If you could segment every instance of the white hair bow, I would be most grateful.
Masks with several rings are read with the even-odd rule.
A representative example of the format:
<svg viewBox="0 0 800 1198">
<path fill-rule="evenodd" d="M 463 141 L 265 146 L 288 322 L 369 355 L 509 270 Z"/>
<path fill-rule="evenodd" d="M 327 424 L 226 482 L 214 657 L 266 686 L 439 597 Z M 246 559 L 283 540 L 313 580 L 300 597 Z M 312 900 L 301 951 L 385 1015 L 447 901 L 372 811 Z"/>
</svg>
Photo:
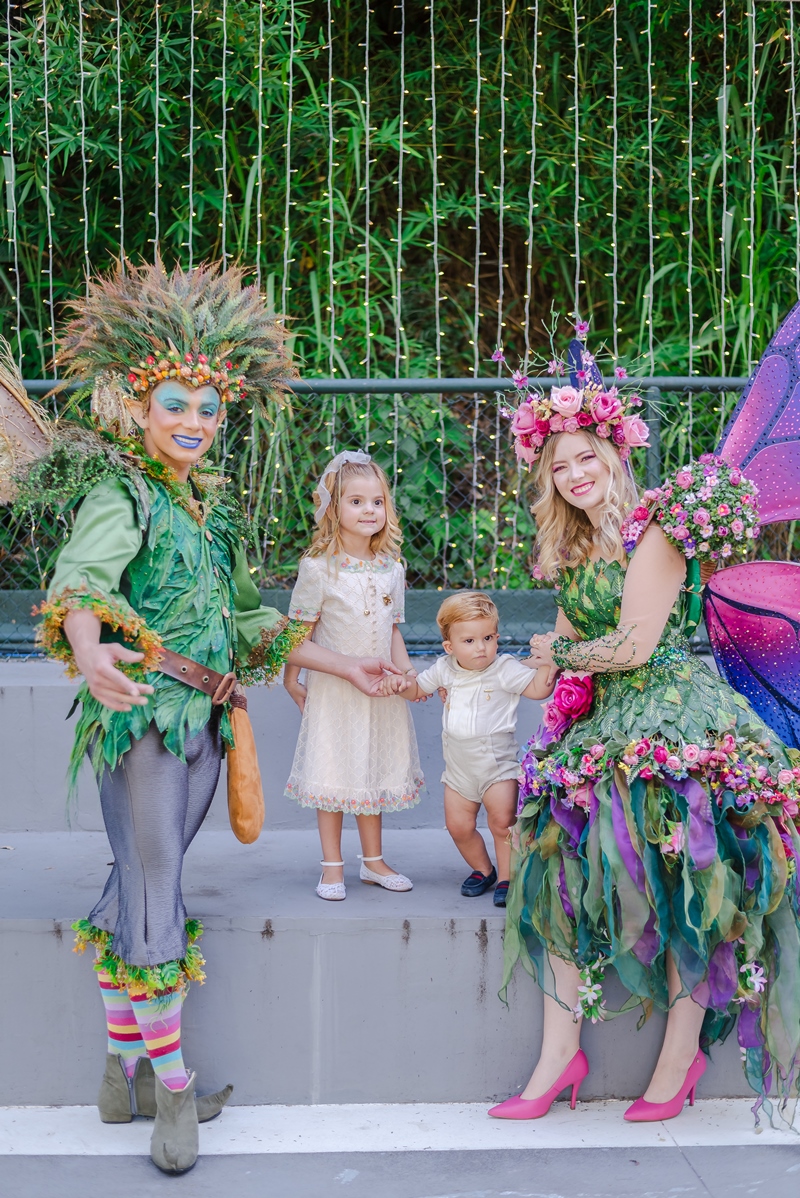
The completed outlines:
<svg viewBox="0 0 800 1198">
<path fill-rule="evenodd" d="M 324 480 L 328 474 L 338 472 L 344 463 L 351 463 L 361 465 L 369 464 L 372 456 L 361 451 L 343 451 L 336 455 L 322 473 L 313 494 L 319 497 L 319 505 L 315 512 L 314 517 L 316 524 L 320 523 L 331 502 L 331 493 L 325 485 Z"/>
</svg>

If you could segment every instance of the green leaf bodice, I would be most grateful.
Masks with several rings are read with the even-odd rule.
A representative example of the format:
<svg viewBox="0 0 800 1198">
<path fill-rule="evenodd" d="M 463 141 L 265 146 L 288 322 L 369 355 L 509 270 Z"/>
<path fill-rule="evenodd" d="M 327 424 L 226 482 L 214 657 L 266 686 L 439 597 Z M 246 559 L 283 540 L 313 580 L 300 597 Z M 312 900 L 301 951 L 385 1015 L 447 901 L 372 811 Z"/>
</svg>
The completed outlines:
<svg viewBox="0 0 800 1198">
<path fill-rule="evenodd" d="M 591 712 L 572 726 L 559 745 L 564 748 L 590 737 L 620 746 L 645 736 L 661 734 L 670 744 L 699 742 L 710 732 L 724 732 L 746 722 L 753 731 L 768 731 L 745 698 L 735 691 L 699 658 L 692 654 L 686 634 L 687 603 L 685 593 L 679 594 L 651 660 L 633 669 L 593 675 L 595 700 Z M 556 601 L 582 639 L 591 640 L 613 633 L 619 622 L 626 570 L 619 562 L 589 562 L 563 571 L 561 588 Z"/>
</svg>

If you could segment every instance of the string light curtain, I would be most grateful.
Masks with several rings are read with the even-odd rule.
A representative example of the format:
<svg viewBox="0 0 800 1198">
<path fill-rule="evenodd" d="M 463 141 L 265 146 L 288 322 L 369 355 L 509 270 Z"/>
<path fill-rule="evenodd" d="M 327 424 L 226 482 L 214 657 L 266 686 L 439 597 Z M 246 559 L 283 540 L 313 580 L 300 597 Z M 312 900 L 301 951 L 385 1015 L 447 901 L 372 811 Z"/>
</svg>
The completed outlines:
<svg viewBox="0 0 800 1198">
<path fill-rule="evenodd" d="M 687 46 L 688 51 L 687 70 L 687 210 L 688 217 L 687 238 L 687 263 L 686 286 L 688 306 L 688 372 L 690 376 L 694 374 L 693 256 L 694 248 L 694 95 L 694 23 L 693 0 L 689 0 L 688 11 Z"/>
<path fill-rule="evenodd" d="M 11 17 L 11 2 L 7 0 L 6 8 L 7 26 L 7 68 L 8 90 L 8 124 L 9 148 L 6 183 L 9 230 L 8 234 L 12 255 L 14 283 L 15 323 L 12 330 L 17 333 L 17 359 L 21 371 L 23 354 L 21 332 L 22 315 L 21 302 L 21 280 L 19 270 L 18 221 L 16 192 L 16 169 L 14 135 L 14 88 L 12 58 Z"/>
<path fill-rule="evenodd" d="M 434 0 L 430 0 L 429 10 L 431 115 L 430 128 L 431 137 L 432 211 L 432 254 L 434 281 L 435 341 L 436 350 L 435 361 L 437 378 L 442 378 L 441 277 L 439 253 L 439 224 L 438 119 L 436 89 L 436 69 L 435 7 Z M 441 556 L 442 585 L 447 587 L 448 555 L 450 532 L 449 510 L 447 504 L 447 459 L 445 443 L 444 400 L 441 393 L 438 397 L 440 465 L 443 533 Z"/>
<path fill-rule="evenodd" d="M 655 357 L 654 338 L 654 297 L 655 269 L 654 252 L 655 248 L 654 227 L 654 173 L 653 86 L 653 47 L 652 36 L 653 24 L 652 20 L 653 10 L 656 6 L 648 0 L 646 32 L 647 42 L 647 155 L 648 178 L 647 201 L 648 217 L 648 276 L 647 301 L 648 354 L 650 375 L 654 374 Z"/>
<path fill-rule="evenodd" d="M 476 0 L 475 33 L 475 98 L 474 121 L 474 221 L 473 300 L 472 340 L 473 352 L 473 377 L 477 378 L 480 373 L 480 269 L 482 252 L 481 243 L 481 109 L 482 84 L 481 0 Z M 477 586 L 478 495 L 479 477 L 478 429 L 481 397 L 479 392 L 474 392 L 471 437 L 472 463 L 471 490 L 471 549 L 472 585 Z"/>
<path fill-rule="evenodd" d="M 227 247 L 227 210 L 228 188 L 227 139 L 227 112 L 228 96 L 227 73 L 228 43 L 228 33 L 227 0 L 223 0 L 221 21 L 222 25 L 221 106 L 221 130 L 220 134 L 221 148 L 221 165 L 219 169 L 221 173 L 221 213 L 220 218 L 221 240 L 221 255 L 223 263 L 227 263 L 228 256 Z"/>
<path fill-rule="evenodd" d="M 58 377 L 56 358 L 54 284 L 53 212 L 51 190 L 51 152 L 49 68 L 49 39 L 47 1 L 43 0 L 42 5 L 43 104 L 44 110 L 45 164 L 44 202 L 46 211 L 47 239 L 48 310 L 50 323 L 47 330 L 50 334 L 52 357 L 52 367 L 55 377 Z M 44 356 L 42 352 L 42 366 L 45 367 Z"/>
<path fill-rule="evenodd" d="M 80 117 L 80 142 L 82 177 L 82 198 L 83 252 L 86 293 L 88 294 L 89 281 L 91 270 L 89 251 L 89 192 L 86 138 L 85 72 L 84 55 L 85 50 L 84 31 L 84 14 L 82 4 L 78 3 L 79 87 L 78 102 Z"/>
<path fill-rule="evenodd" d="M 796 45 L 793 3 L 788 3 L 789 76 L 789 86 L 792 139 L 792 192 L 795 238 L 795 287 L 797 298 L 800 302 L 800 195 L 798 191 L 798 126 L 797 103 L 796 54 Z"/>
<path fill-rule="evenodd" d="M 115 51 L 117 114 L 117 162 L 119 217 L 119 255 L 123 271 L 125 270 L 125 215 L 124 182 L 123 129 L 122 78 L 122 25 L 121 0 L 116 0 L 116 26 Z"/>
<path fill-rule="evenodd" d="M 160 252 L 160 108 L 161 101 L 160 88 L 161 31 L 160 4 L 156 0 L 155 11 L 154 85 L 155 87 L 154 106 L 154 210 L 152 214 L 154 218 L 154 234 L 153 245 L 156 254 Z"/>
<path fill-rule="evenodd" d="M 406 9 L 405 0 L 400 0 L 400 27 L 398 148 L 397 179 L 395 283 L 394 307 L 395 345 L 394 374 L 397 379 L 401 376 L 403 320 L 403 251 L 405 123 L 405 103 Z M 393 489 L 396 489 L 398 478 L 398 453 L 400 410 L 400 395 L 396 392 L 393 396 L 392 417 L 392 469 Z"/>
<path fill-rule="evenodd" d="M 574 173 L 574 251 L 575 265 L 574 288 L 574 315 L 576 322 L 580 317 L 581 251 L 580 226 L 580 132 L 579 84 L 580 50 L 580 27 L 579 0 L 573 0 L 573 101 L 574 123 L 574 160 L 572 164 Z"/>
</svg>

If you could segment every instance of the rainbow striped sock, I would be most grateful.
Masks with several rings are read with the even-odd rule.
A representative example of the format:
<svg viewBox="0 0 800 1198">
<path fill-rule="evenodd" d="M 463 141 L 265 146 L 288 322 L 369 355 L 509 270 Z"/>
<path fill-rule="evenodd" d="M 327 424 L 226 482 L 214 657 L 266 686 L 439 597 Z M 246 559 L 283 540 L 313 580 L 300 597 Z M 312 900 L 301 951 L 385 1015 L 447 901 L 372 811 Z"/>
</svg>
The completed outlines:
<svg viewBox="0 0 800 1198">
<path fill-rule="evenodd" d="M 181 1030 L 181 1012 L 183 997 L 181 991 L 175 991 L 150 999 L 143 995 L 131 997 L 133 1012 L 155 1073 L 168 1088 L 175 1090 L 184 1088 L 188 1081 L 188 1074 L 183 1063 L 180 1034 Z"/>
<path fill-rule="evenodd" d="M 121 1056 L 127 1077 L 132 1077 L 138 1059 L 147 1055 L 146 1046 L 138 1027 L 127 991 L 118 987 L 106 970 L 98 971 L 99 986 L 105 1009 L 108 1039 L 108 1053 Z"/>
</svg>

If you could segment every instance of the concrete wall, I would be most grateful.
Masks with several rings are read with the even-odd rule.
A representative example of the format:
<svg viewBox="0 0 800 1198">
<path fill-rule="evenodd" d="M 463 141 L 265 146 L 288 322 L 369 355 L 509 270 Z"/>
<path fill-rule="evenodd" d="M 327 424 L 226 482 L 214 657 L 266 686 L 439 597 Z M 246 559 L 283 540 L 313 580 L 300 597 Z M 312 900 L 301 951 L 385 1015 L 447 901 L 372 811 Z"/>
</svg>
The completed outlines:
<svg viewBox="0 0 800 1198">
<path fill-rule="evenodd" d="M 66 721 L 78 685 L 65 678 L 60 667 L 50 662 L 24 662 L 0 662 L 0 830 L 25 831 L 59 830 L 68 826 L 65 778 L 76 720 Z M 283 796 L 283 790 L 290 771 L 300 721 L 300 712 L 281 685 L 251 689 L 247 698 L 257 744 L 266 801 L 266 826 L 274 829 L 313 828 L 315 815 Z M 426 783 L 420 804 L 409 812 L 387 814 L 386 826 L 409 827 L 443 827 L 442 788 L 439 781 L 443 768 L 441 748 L 441 703 L 436 695 L 425 703 L 411 705 Z M 87 765 L 82 770 L 77 801 L 69 816 L 69 826 L 86 831 L 103 829 L 96 784 Z M 538 722 L 540 705 L 522 699 L 517 730 L 521 744 L 529 738 Z M 205 825 L 211 829 L 227 828 L 226 783 L 223 769 L 217 796 Z M 424 668 L 425 659 L 418 659 L 418 668 Z"/>
</svg>

